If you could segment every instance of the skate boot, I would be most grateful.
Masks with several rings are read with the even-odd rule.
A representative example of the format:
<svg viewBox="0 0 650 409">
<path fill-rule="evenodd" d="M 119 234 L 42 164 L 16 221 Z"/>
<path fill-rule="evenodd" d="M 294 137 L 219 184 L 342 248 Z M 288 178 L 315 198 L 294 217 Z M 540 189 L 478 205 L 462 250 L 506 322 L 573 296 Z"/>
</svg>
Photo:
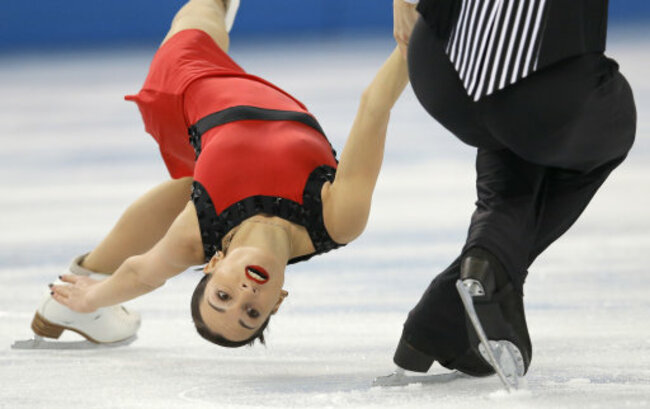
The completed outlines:
<svg viewBox="0 0 650 409">
<path fill-rule="evenodd" d="M 501 264 L 491 253 L 479 248 L 473 248 L 468 251 L 461 264 L 461 276 L 456 285 L 457 289 L 466 311 L 468 331 L 473 352 L 489 364 L 509 391 L 520 387 L 522 379 L 529 366 L 532 355 L 532 348 L 526 324 L 522 295 L 515 290 Z"/>
<path fill-rule="evenodd" d="M 402 335 L 393 358 L 395 364 L 399 367 L 409 371 L 426 373 L 434 362 L 438 361 L 441 365 L 451 369 L 462 367 L 461 371 L 474 376 L 488 375 L 492 373 L 491 368 L 480 360 L 475 367 L 470 368 L 464 364 L 466 357 L 471 350 L 463 305 L 455 288 L 455 283 L 460 277 L 460 256 L 444 271 L 434 278 L 416 306 L 411 310 L 404 325 Z"/>
<path fill-rule="evenodd" d="M 240 0 L 223 0 L 225 8 L 225 23 L 227 32 L 230 32 L 234 23 L 235 18 L 240 4 Z"/>
<path fill-rule="evenodd" d="M 74 331 L 93 343 L 115 343 L 134 338 L 140 324 L 140 317 L 138 313 L 132 312 L 120 305 L 101 308 L 91 313 L 78 313 L 60 304 L 51 297 L 48 290 L 36 312 L 31 325 L 32 329 L 37 336 L 58 339 L 64 330 Z M 98 280 L 105 279 L 109 275 L 94 273 L 80 266 L 85 254 L 74 259 L 65 274 L 73 274 L 86 276 Z M 67 284 L 58 280 L 56 284 Z"/>
<path fill-rule="evenodd" d="M 505 348 L 515 347 L 518 351 L 521 366 L 519 376 L 523 375 L 529 366 L 532 350 L 525 320 L 522 297 L 514 289 L 499 262 L 489 253 L 481 249 L 471 249 L 463 257 L 458 259 L 446 270 L 434 279 L 414 309 L 410 312 L 394 357 L 394 362 L 400 367 L 409 371 L 426 372 L 436 360 L 443 366 L 474 376 L 487 376 L 495 372 L 480 342 L 479 338 L 457 290 L 456 284 L 460 279 L 462 285 L 470 288 L 474 295 L 470 299 L 489 340 L 509 342 L 500 344 Z M 477 291 L 482 286 L 483 292 Z"/>
</svg>

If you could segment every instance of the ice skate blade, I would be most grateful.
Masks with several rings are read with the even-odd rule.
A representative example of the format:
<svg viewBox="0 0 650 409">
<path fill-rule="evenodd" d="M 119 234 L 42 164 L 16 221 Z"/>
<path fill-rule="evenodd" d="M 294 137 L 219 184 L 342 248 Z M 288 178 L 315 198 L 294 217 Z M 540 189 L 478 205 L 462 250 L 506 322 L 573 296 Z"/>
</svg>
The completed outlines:
<svg viewBox="0 0 650 409">
<path fill-rule="evenodd" d="M 479 319 L 473 304 L 472 297 L 468 289 L 460 279 L 456 283 L 456 287 L 467 314 L 477 334 L 480 341 L 479 350 L 483 357 L 490 365 L 494 369 L 505 388 L 509 392 L 519 389 L 523 384 L 523 376 L 525 372 L 523 358 L 518 348 L 510 342 L 505 340 L 496 341 L 488 340 Z"/>
<path fill-rule="evenodd" d="M 87 340 L 77 341 L 49 341 L 37 335 L 32 339 L 15 341 L 11 346 L 12 349 L 25 350 L 42 350 L 46 349 L 51 350 L 84 350 L 103 349 L 120 347 L 129 345 L 137 339 L 137 334 L 121 341 L 109 343 L 95 343 Z"/>
<path fill-rule="evenodd" d="M 372 386 L 385 387 L 406 386 L 412 384 L 441 384 L 450 382 L 457 379 L 469 378 L 469 376 L 457 371 L 442 374 L 420 375 L 406 375 L 404 369 L 399 368 L 389 375 L 375 378 L 372 383 Z"/>
<path fill-rule="evenodd" d="M 489 340 L 489 344 L 493 355 L 501 368 L 507 381 L 514 389 L 518 389 L 523 386 L 522 383 L 525 370 L 524 359 L 519 349 L 512 343 L 506 340 L 501 340 L 497 341 Z M 485 360 L 489 362 L 488 352 L 484 344 L 482 342 L 479 346 L 479 351 Z"/>
</svg>

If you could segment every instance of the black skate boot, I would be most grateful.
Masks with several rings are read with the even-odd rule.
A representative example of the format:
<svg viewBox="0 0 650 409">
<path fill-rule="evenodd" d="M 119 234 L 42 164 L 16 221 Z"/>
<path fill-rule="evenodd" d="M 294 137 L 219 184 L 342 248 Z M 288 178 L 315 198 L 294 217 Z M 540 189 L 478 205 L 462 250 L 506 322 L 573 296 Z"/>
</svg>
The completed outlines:
<svg viewBox="0 0 650 409">
<path fill-rule="evenodd" d="M 522 295 L 515 290 L 501 264 L 491 253 L 479 248 L 472 248 L 465 254 L 461 267 L 461 277 L 456 286 L 466 310 L 468 331 L 473 352 L 487 362 L 497 374 L 508 390 L 517 389 L 523 376 L 529 367 L 532 353 L 532 349 L 525 318 Z"/>
<path fill-rule="evenodd" d="M 461 258 L 459 257 L 444 271 L 434 278 L 416 306 L 411 310 L 404 325 L 402 335 L 393 359 L 396 365 L 408 371 L 421 372 L 427 372 L 435 360 L 449 369 L 457 369 L 472 376 L 484 376 L 493 373 L 491 367 L 473 353 L 470 343 L 465 311 L 455 286 L 460 276 Z"/>
<path fill-rule="evenodd" d="M 466 312 L 456 287 L 458 280 L 477 294 L 471 300 L 488 339 L 495 341 L 508 341 L 520 352 L 522 376 L 529 366 L 532 350 L 525 320 L 522 297 L 515 291 L 499 261 L 488 252 L 475 247 L 467 252 L 446 270 L 434 279 L 414 309 L 410 312 L 394 357 L 394 362 L 400 367 L 409 371 L 426 372 L 435 360 L 447 368 L 454 369 L 473 376 L 486 376 L 494 373 L 494 369 L 481 347 L 478 336 Z"/>
</svg>

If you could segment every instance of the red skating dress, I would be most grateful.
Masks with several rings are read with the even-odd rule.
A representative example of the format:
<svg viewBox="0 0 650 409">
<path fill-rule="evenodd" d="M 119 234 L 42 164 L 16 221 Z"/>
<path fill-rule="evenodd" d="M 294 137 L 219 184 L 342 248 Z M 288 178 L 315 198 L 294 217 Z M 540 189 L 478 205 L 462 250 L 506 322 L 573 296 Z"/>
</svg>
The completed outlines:
<svg viewBox="0 0 650 409">
<path fill-rule="evenodd" d="M 137 102 L 147 131 L 156 139 L 167 168 L 173 178 L 194 177 L 192 197 L 196 207 L 207 261 L 220 249 L 223 236 L 244 220 L 256 214 L 267 214 L 281 217 L 306 228 L 316 250 L 314 254 L 290 260 L 295 263 L 340 246 L 331 239 L 324 226 L 320 193 L 323 183 L 333 180 L 337 164 L 334 152 L 318 123 L 302 103 L 269 82 L 245 72 L 206 34 L 199 30 L 183 30 L 171 38 L 156 52 L 143 88 L 138 94 L 125 98 Z"/>
</svg>

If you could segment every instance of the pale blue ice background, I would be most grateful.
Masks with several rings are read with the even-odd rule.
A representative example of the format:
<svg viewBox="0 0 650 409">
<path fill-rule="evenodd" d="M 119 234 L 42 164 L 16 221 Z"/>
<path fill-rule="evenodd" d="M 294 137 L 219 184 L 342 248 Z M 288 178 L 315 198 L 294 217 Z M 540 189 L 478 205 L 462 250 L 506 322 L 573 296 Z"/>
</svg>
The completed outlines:
<svg viewBox="0 0 650 409">
<path fill-rule="evenodd" d="M 144 133 L 135 105 L 122 101 L 122 95 L 136 91 L 144 78 L 153 49 L 4 56 L 0 58 L 0 409 L 44 408 L 339 408 L 631 408 L 650 407 L 650 66 L 650 47 L 637 36 L 613 35 L 608 52 L 618 59 L 636 94 L 639 117 L 637 142 L 627 161 L 611 176 L 577 225 L 542 256 L 531 270 L 525 297 L 534 355 L 526 392 L 513 397 L 502 396 L 497 378 L 458 381 L 454 384 L 383 389 L 369 387 L 372 378 L 392 371 L 391 357 L 406 315 L 433 276 L 454 259 L 461 248 L 473 205 L 473 153 L 428 117 L 408 89 L 393 112 L 385 164 L 377 189 L 368 229 L 361 239 L 339 251 L 290 268 L 287 275 L 288 300 L 269 326 L 268 346 L 228 350 L 206 343 L 195 334 L 189 314 L 189 297 L 200 272 L 187 271 L 156 292 L 127 304 L 142 313 L 143 321 L 138 340 L 127 348 L 96 351 L 16 351 L 8 348 L 14 340 L 30 337 L 29 323 L 46 284 L 59 274 L 70 258 L 93 247 L 133 198 L 167 177 L 153 140 Z M 341 149 L 355 112 L 359 94 L 391 48 L 391 38 L 317 42 L 289 41 L 272 46 L 233 42 L 233 56 L 248 70 L 269 79 L 299 97 L 315 113 L 337 149 Z"/>
</svg>

